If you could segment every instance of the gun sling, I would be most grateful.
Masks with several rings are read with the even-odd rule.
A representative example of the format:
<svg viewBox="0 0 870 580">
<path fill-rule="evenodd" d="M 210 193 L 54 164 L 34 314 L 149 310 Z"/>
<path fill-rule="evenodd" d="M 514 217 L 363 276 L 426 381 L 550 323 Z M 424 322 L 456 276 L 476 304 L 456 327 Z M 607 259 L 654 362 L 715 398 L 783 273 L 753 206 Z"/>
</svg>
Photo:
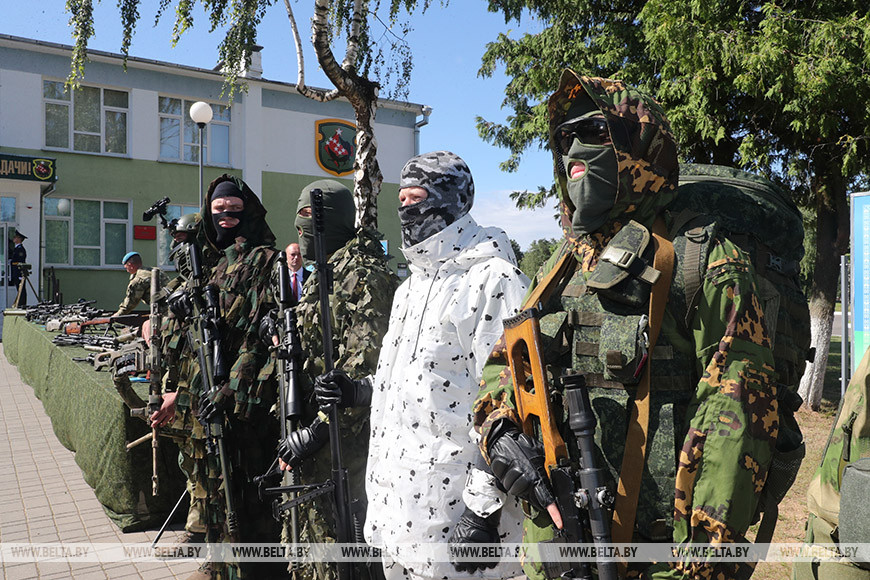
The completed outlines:
<svg viewBox="0 0 870 580">
<path fill-rule="evenodd" d="M 613 517 L 612 538 L 614 543 L 630 543 L 632 538 L 642 474 L 646 458 L 648 438 L 650 399 L 650 373 L 652 360 L 647 363 L 633 400 L 622 464 L 618 483 Z M 650 330 L 650 353 L 654 348 L 660 331 L 665 309 L 668 299 L 674 264 L 674 252 L 672 243 L 667 239 L 667 233 L 663 220 L 659 217 L 655 222 L 652 231 L 656 248 L 653 267 L 662 274 L 651 290 L 649 310 Z"/>
</svg>

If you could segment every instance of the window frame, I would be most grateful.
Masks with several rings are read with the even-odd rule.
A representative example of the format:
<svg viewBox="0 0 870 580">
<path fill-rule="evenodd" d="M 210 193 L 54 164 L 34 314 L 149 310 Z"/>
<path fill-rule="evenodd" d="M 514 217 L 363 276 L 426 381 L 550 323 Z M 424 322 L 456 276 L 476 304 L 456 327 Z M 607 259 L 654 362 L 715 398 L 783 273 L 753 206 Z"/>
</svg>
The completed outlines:
<svg viewBox="0 0 870 580">
<path fill-rule="evenodd" d="M 198 158 L 193 161 L 189 161 L 184 158 L 185 146 L 192 145 L 203 147 L 199 141 L 199 131 L 196 132 L 197 142 L 188 142 L 185 138 L 185 119 L 189 120 L 189 107 L 197 101 L 176 95 L 158 94 L 157 120 L 158 136 L 158 161 L 195 165 L 199 163 Z M 232 168 L 232 107 L 228 104 L 203 100 L 212 108 L 213 114 L 212 119 L 205 128 L 205 145 L 203 153 L 203 166 Z M 160 146 L 162 142 L 161 129 L 161 122 L 163 118 L 177 120 L 179 124 L 179 132 L 177 145 L 179 153 L 179 157 L 167 157 L 162 154 Z M 226 126 L 228 135 L 226 156 L 227 163 L 212 161 L 212 146 L 213 142 L 212 127 L 217 125 Z M 165 113 L 160 110 L 160 98 L 181 100 L 181 114 Z M 214 107 L 224 107 L 229 114 L 229 121 L 219 120 Z"/>
<path fill-rule="evenodd" d="M 53 199 L 67 199 L 70 203 L 70 216 L 55 216 L 43 215 L 43 231 L 47 231 L 46 222 L 51 221 L 63 221 L 68 223 L 68 262 L 64 263 L 49 262 L 46 254 L 45 259 L 45 266 L 61 269 L 116 270 L 122 270 L 123 266 L 119 263 L 106 263 L 106 255 L 105 224 L 126 224 L 125 254 L 132 248 L 133 234 L 132 201 L 119 199 L 105 199 L 52 195 Z M 76 245 L 74 237 L 75 217 L 75 201 L 94 201 L 100 203 L 100 225 L 99 229 L 100 241 L 99 246 L 89 245 Z M 100 249 L 100 265 L 82 264 L 74 264 L 75 249 Z M 119 203 L 127 205 L 127 219 L 105 217 L 105 203 Z"/>
<path fill-rule="evenodd" d="M 48 77 L 42 77 L 42 105 L 43 150 L 62 151 L 81 154 L 100 155 L 124 158 L 130 158 L 131 93 L 129 88 L 87 84 L 81 87 L 99 90 L 100 100 L 99 110 L 100 134 L 88 131 L 77 131 L 74 126 L 75 106 L 75 99 L 76 91 L 68 91 L 69 96 L 68 100 L 50 98 L 45 96 L 45 83 L 58 83 L 62 85 L 66 81 Z M 48 104 L 59 106 L 65 106 L 67 110 L 67 147 L 62 147 L 48 144 L 46 135 L 47 109 Z M 107 112 L 124 113 L 126 117 L 124 141 L 125 145 L 125 153 L 119 153 L 106 151 L 106 116 Z M 100 151 L 90 151 L 74 149 L 76 134 L 98 136 L 100 143 Z M 106 104 L 105 94 L 107 90 L 127 94 L 127 108 Z"/>
</svg>

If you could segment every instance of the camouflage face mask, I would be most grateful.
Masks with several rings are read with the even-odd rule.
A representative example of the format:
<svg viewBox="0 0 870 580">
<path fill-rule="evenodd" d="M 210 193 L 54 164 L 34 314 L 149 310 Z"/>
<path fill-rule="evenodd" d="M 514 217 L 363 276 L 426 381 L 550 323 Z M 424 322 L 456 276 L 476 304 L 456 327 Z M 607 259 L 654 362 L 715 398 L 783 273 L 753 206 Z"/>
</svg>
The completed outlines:
<svg viewBox="0 0 870 580">
<path fill-rule="evenodd" d="M 575 208 L 572 220 L 574 231 L 579 234 L 590 234 L 606 223 L 610 211 L 615 203 L 618 190 L 617 178 L 618 170 L 617 158 L 606 131 L 601 129 L 601 124 L 604 120 L 597 108 L 575 117 L 571 117 L 557 128 L 556 143 L 560 144 L 562 163 L 566 175 L 568 195 Z M 577 112 L 574 106 L 571 110 Z"/>
<path fill-rule="evenodd" d="M 411 247 L 439 232 L 467 213 L 472 206 L 474 194 L 474 185 L 470 171 L 464 161 L 456 155 L 447 151 L 437 151 L 415 157 L 408 161 L 402 171 L 399 186 L 400 190 L 409 187 L 420 187 L 427 191 L 427 198 L 421 202 L 398 208 L 398 214 L 401 224 L 403 247 Z"/>
<path fill-rule="evenodd" d="M 355 207 L 351 192 L 340 183 L 333 180 L 320 180 L 309 185 L 302 191 L 298 203 L 295 222 L 299 235 L 300 251 L 305 259 L 311 260 L 315 259 L 314 226 L 312 217 L 302 217 L 298 212 L 303 209 L 311 206 L 311 191 L 318 189 L 322 190 L 324 205 L 324 232 L 323 236 L 325 251 L 327 256 L 341 248 L 355 235 L 354 221 Z"/>
</svg>

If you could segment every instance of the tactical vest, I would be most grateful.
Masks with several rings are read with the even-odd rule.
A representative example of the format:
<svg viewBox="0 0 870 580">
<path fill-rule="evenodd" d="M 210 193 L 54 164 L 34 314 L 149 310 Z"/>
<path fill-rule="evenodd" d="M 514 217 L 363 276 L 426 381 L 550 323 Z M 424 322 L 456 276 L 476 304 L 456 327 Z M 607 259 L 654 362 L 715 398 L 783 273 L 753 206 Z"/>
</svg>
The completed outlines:
<svg viewBox="0 0 870 580">
<path fill-rule="evenodd" d="M 640 489 L 635 528 L 649 540 L 666 540 L 672 537 L 677 452 L 682 445 L 686 412 L 700 377 L 693 342 L 674 314 L 685 310 L 686 298 L 682 269 L 675 265 L 662 331 L 653 350 L 649 352 L 648 304 L 650 293 L 654 249 L 645 227 L 632 221 L 618 233 L 603 252 L 596 270 L 588 277 L 578 270 L 553 293 L 545 306 L 545 314 L 540 321 L 546 360 L 553 361 L 551 376 L 558 377 L 569 372 L 585 374 L 592 406 L 598 421 L 595 438 L 599 454 L 599 464 L 606 467 L 614 490 L 621 469 L 629 414 L 629 407 L 646 364 L 651 364 L 649 438 L 647 457 Z M 707 254 L 714 234 L 714 224 L 709 223 L 681 231 L 673 239 L 676 264 L 685 258 L 686 252 Z M 572 457 L 580 457 L 567 426 L 567 414 L 563 406 L 561 430 Z M 561 385 L 556 380 L 557 402 L 561 404 Z"/>
</svg>

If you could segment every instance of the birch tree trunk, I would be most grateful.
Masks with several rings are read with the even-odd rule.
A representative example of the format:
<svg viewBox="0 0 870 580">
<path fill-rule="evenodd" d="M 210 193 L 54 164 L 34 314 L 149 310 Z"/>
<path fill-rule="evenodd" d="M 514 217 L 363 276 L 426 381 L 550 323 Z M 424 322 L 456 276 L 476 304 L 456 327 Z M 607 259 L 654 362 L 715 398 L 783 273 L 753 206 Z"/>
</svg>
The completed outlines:
<svg viewBox="0 0 870 580">
<path fill-rule="evenodd" d="M 816 351 L 814 363 L 808 365 L 799 387 L 798 393 L 813 411 L 818 411 L 821 406 L 823 389 L 839 283 L 839 269 L 840 257 L 848 247 L 849 231 L 845 184 L 835 162 L 828 160 L 817 160 L 816 167 L 829 167 L 828 174 L 820 178 L 821 186 L 814 185 L 817 203 L 816 254 L 814 274 L 810 296 L 810 305 L 812 346 Z"/>
</svg>

